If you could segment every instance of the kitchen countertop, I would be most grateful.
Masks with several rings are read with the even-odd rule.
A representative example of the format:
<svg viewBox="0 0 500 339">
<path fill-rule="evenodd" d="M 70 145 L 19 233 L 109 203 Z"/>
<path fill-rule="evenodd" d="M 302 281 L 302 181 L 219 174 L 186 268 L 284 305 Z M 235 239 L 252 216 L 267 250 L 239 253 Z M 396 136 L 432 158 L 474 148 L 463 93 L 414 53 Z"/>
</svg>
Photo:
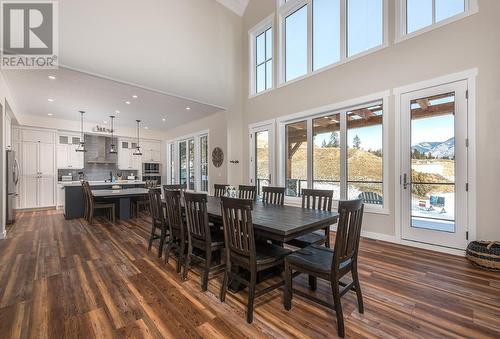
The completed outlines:
<svg viewBox="0 0 500 339">
<path fill-rule="evenodd" d="M 96 181 L 89 181 L 90 186 L 98 186 L 117 185 L 138 185 L 145 184 L 145 182 L 144 181 L 136 180 L 123 180 L 114 182 Z M 59 181 L 58 184 L 66 187 L 67 186 L 81 186 L 81 182 L 79 181 Z"/>
</svg>

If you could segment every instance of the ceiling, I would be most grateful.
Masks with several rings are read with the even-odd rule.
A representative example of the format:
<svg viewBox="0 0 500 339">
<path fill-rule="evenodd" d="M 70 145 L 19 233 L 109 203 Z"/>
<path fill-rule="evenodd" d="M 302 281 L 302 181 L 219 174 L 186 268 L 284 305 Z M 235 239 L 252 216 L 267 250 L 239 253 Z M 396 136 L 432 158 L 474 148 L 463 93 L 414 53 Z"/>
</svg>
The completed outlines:
<svg viewBox="0 0 500 339">
<path fill-rule="evenodd" d="M 18 110 L 24 115 L 30 115 L 69 120 L 80 120 L 78 110 L 86 110 L 85 121 L 103 125 L 110 124 L 109 115 L 117 115 L 115 126 L 136 127 L 136 119 L 142 119 L 142 127 L 154 130 L 167 130 L 199 118 L 218 112 L 222 108 L 204 104 L 187 99 L 161 93 L 64 68 L 51 71 L 3 71 L 9 86 L 15 96 Z M 55 80 L 48 77 L 54 76 Z"/>
<path fill-rule="evenodd" d="M 236 13 L 238 15 L 242 17 L 244 13 L 249 2 L 249 0 L 215 0 L 225 6 L 229 9 Z"/>
</svg>

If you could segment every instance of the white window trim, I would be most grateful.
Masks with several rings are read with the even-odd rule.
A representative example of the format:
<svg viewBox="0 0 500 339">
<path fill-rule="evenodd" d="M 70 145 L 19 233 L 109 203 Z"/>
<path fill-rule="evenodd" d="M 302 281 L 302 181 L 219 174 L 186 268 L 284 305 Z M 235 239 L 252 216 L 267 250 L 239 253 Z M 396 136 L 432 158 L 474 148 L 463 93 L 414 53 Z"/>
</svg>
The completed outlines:
<svg viewBox="0 0 500 339">
<path fill-rule="evenodd" d="M 274 72 L 276 63 L 275 60 L 275 41 L 274 18 L 275 14 L 272 13 L 248 31 L 249 45 L 249 98 L 264 94 L 274 89 L 275 87 L 275 81 Z M 273 42 L 272 47 L 272 61 L 273 65 L 272 70 L 272 85 L 269 89 L 256 93 L 256 72 L 255 68 L 256 64 L 256 43 L 255 41 L 258 36 L 270 28 L 272 29 Z"/>
<path fill-rule="evenodd" d="M 367 204 L 365 210 L 368 213 L 389 215 L 390 211 L 389 207 L 390 205 L 391 192 L 389 190 L 389 132 L 390 120 L 389 101 L 390 91 L 386 90 L 381 92 L 366 96 L 348 100 L 288 115 L 282 116 L 276 119 L 278 126 L 278 138 L 277 157 L 278 161 L 277 184 L 281 186 L 285 186 L 285 180 L 284 176 L 285 170 L 285 126 L 291 123 L 323 116 L 327 113 L 348 111 L 378 102 L 382 102 L 384 108 L 383 125 L 382 123 L 383 135 L 383 182 L 384 202 L 382 206 Z M 285 203 L 289 205 L 301 206 L 301 199 L 293 197 L 285 197 Z M 312 162 L 308 162 L 308 167 L 312 166 Z"/>
<path fill-rule="evenodd" d="M 179 162 L 179 144 L 186 141 L 190 139 L 194 139 L 195 155 L 194 167 L 195 179 L 195 192 L 209 193 L 205 191 L 201 191 L 201 165 L 200 138 L 204 136 L 208 136 L 208 150 L 210 150 L 210 134 L 208 129 L 166 141 L 167 145 L 168 153 L 171 152 L 169 148 L 170 144 L 174 144 L 174 175 L 176 184 L 180 183 Z M 170 183 L 171 179 L 171 173 L 168 169 L 167 174 L 167 182 Z M 209 169 L 208 179 L 209 183 L 208 188 L 210 191 L 210 171 Z M 171 162 L 169 161 L 167 166 L 170 166 Z M 168 156 L 170 161 L 170 154 Z"/>
<path fill-rule="evenodd" d="M 276 156 L 276 149 L 275 145 L 276 133 L 276 119 L 270 119 L 262 122 L 254 123 L 248 125 L 249 143 L 249 177 L 250 183 L 256 185 L 254 166 L 255 164 L 254 162 L 256 157 L 255 150 L 255 145 L 253 141 L 253 133 L 261 131 L 269 130 L 270 133 L 269 148 L 270 155 L 269 162 L 271 165 L 270 171 L 271 179 L 271 185 L 275 185 L 277 183 L 276 170 L 276 164 L 275 160 Z"/>
<path fill-rule="evenodd" d="M 453 22 L 461 20 L 479 12 L 478 0 L 465 0 L 465 11 L 449 18 L 432 24 L 416 31 L 408 34 L 406 33 L 407 25 L 406 4 L 406 0 L 397 0 L 395 14 L 396 12 L 396 32 L 395 43 L 399 43 L 428 32 L 439 28 L 449 24 Z M 433 7 L 434 9 L 434 2 Z"/>
<path fill-rule="evenodd" d="M 290 0 L 285 3 L 284 0 L 277 0 L 277 14 L 278 37 L 277 41 L 278 45 L 278 62 L 273 64 L 277 65 L 278 72 L 276 88 L 280 88 L 339 66 L 383 49 L 389 46 L 389 4 L 388 0 L 383 0 L 383 37 L 382 44 L 362 52 L 349 57 L 347 55 L 346 13 L 347 8 L 346 3 L 347 0 L 340 0 L 340 36 L 340 60 L 337 62 L 313 71 L 312 58 L 312 1 L 314 0 Z M 285 78 L 285 68 L 286 64 L 285 57 L 285 18 L 305 5 L 308 5 L 308 51 L 307 72 L 303 75 L 288 81 Z"/>
</svg>

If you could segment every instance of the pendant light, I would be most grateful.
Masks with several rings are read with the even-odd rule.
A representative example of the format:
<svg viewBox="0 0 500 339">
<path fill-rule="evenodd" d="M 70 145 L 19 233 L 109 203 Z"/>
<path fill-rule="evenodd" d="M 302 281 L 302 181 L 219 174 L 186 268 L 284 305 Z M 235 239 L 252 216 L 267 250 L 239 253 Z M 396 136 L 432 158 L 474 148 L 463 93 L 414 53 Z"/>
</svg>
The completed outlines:
<svg viewBox="0 0 500 339">
<path fill-rule="evenodd" d="M 81 115 L 81 132 L 80 143 L 78 147 L 76 148 L 76 152 L 87 152 L 86 148 L 85 147 L 85 140 L 83 128 L 83 117 L 85 113 L 85 111 L 79 111 Z"/>
<path fill-rule="evenodd" d="M 138 156 L 142 156 L 142 153 L 140 147 L 140 134 L 139 136 L 140 130 L 140 124 L 141 120 L 136 120 L 137 124 L 137 144 L 136 149 L 133 154 L 134 155 Z"/>
<path fill-rule="evenodd" d="M 111 154 L 116 154 L 117 152 L 116 146 L 114 142 L 114 122 L 115 116 L 113 115 L 110 116 L 111 120 L 111 144 L 109 152 Z"/>
</svg>

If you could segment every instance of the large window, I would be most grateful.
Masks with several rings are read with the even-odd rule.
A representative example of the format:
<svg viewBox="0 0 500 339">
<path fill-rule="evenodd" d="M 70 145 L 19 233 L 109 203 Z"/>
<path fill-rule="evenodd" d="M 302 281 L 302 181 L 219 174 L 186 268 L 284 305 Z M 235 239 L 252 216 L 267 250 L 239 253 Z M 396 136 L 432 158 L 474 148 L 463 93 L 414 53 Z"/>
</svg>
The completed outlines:
<svg viewBox="0 0 500 339">
<path fill-rule="evenodd" d="M 256 77 L 255 82 L 256 87 L 255 92 L 258 93 L 266 90 L 272 88 L 273 70 L 272 64 L 273 46 L 273 38 L 272 27 L 268 28 L 268 29 L 256 36 L 255 47 L 256 45 L 255 68 L 255 73 Z"/>
<path fill-rule="evenodd" d="M 376 49 L 384 44 L 385 20 L 384 7 L 388 0 L 279 0 L 278 5 L 280 36 L 280 73 L 280 82 L 282 83 L 296 79 L 307 74 L 324 68 L 331 65 L 342 63 L 357 55 Z"/>
<path fill-rule="evenodd" d="M 171 141 L 168 144 L 169 159 L 167 173 L 167 181 L 171 184 L 186 184 L 189 190 L 197 191 L 208 192 L 209 188 L 209 172 L 208 151 L 209 137 L 206 131 L 193 135 L 189 137 Z"/>
<path fill-rule="evenodd" d="M 363 199 L 367 204 L 376 205 L 382 209 L 384 202 L 384 126 L 383 100 L 349 108 L 331 111 L 287 122 L 282 124 L 284 139 L 284 156 L 283 167 L 285 171 L 283 183 L 286 187 L 286 194 L 290 197 L 299 197 L 303 188 L 309 188 L 333 190 L 335 199 Z"/>
<path fill-rule="evenodd" d="M 417 32 L 422 32 L 427 30 L 455 20 L 470 14 L 477 12 L 477 0 L 399 0 L 399 6 L 401 10 L 399 33 L 400 38 L 405 35 L 413 35 Z"/>
</svg>

